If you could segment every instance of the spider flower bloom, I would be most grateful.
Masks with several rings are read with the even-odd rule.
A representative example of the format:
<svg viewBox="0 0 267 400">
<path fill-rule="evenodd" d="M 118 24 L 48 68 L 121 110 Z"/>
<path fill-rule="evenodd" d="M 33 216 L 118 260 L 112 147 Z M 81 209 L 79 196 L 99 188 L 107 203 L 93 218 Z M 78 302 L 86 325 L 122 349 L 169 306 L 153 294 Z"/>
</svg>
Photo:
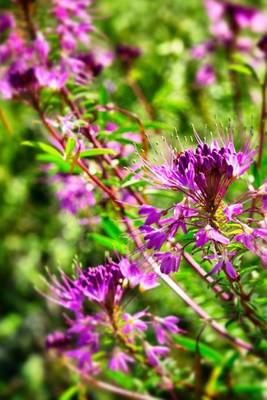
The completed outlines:
<svg viewBox="0 0 267 400">
<path fill-rule="evenodd" d="M 109 263 L 93 268 L 88 268 L 84 270 L 80 269 L 77 270 L 77 278 L 72 279 L 62 273 L 61 282 L 53 278 L 51 286 L 52 298 L 55 302 L 77 314 L 82 313 L 84 302 L 88 300 L 98 305 L 104 309 L 111 309 L 120 301 L 123 291 L 122 285 L 124 277 L 118 264 L 116 263 Z"/>
<path fill-rule="evenodd" d="M 150 206 L 141 206 L 139 214 L 146 219 L 140 230 L 144 234 L 145 246 L 148 250 L 153 251 L 153 255 L 160 265 L 161 272 L 169 274 L 178 271 L 183 253 L 183 247 L 175 240 L 180 231 L 185 235 L 184 241 L 186 247 L 189 243 L 194 243 L 195 248 L 203 251 L 207 257 L 211 250 L 215 259 L 223 260 L 212 269 L 211 273 L 216 273 L 223 269 L 228 277 L 233 280 L 238 279 L 238 275 L 234 269 L 228 247 L 233 239 L 244 244 L 248 242 L 248 238 L 242 236 L 243 226 L 237 218 L 247 212 L 243 207 L 242 203 L 231 204 L 225 205 L 225 196 L 232 183 L 246 172 L 251 165 L 255 151 L 250 149 L 247 144 L 242 151 L 236 151 L 233 142 L 228 139 L 222 144 L 215 140 L 210 144 L 202 142 L 197 135 L 198 145 L 195 149 L 188 149 L 181 153 L 170 151 L 170 160 L 159 166 L 151 165 L 146 159 L 144 163 L 154 181 L 160 188 L 181 192 L 184 196 L 182 201 L 166 209 L 159 210 Z M 263 237 L 262 230 L 258 229 L 253 231 L 255 238 L 260 236 L 262 241 L 267 239 L 267 235 Z"/>
<path fill-rule="evenodd" d="M 74 278 L 70 278 L 62 272 L 60 280 L 53 276 L 49 285 L 51 294 L 49 298 L 69 311 L 72 316 L 65 316 L 68 327 L 64 332 L 56 331 L 48 336 L 46 340 L 46 348 L 58 350 L 59 354 L 63 354 L 73 361 L 83 373 L 96 374 L 101 371 L 101 365 L 105 366 L 107 361 L 110 369 L 128 372 L 130 365 L 142 357 L 147 357 L 147 364 L 154 357 L 162 355 L 161 348 L 147 344 L 153 353 L 144 351 L 142 344 L 146 340 L 146 331 L 153 326 L 153 321 L 157 321 L 157 325 L 161 327 L 161 334 L 166 340 L 171 334 L 179 332 L 179 328 L 175 326 L 180 320 L 172 316 L 161 318 L 154 316 L 145 310 L 130 314 L 126 312 L 124 300 L 134 285 L 133 278 L 142 273 L 144 277 L 148 275 L 147 271 L 142 272 L 137 265 L 123 258 L 119 263 L 111 261 L 103 265 L 85 269 L 77 268 Z M 135 286 L 140 286 L 142 281 L 140 277 L 135 282 Z M 157 365 L 158 369 L 160 361 L 157 357 Z M 98 359 L 97 363 L 93 360 Z M 154 278 L 154 287 L 156 283 Z"/>
<path fill-rule="evenodd" d="M 228 140 L 224 145 L 220 145 L 216 140 L 209 144 L 200 142 L 195 150 L 191 149 L 186 150 L 181 154 L 177 154 L 172 150 L 170 161 L 160 166 L 154 166 L 146 164 L 154 180 L 163 188 L 179 191 L 185 194 L 205 210 L 212 213 L 215 212 L 223 199 L 229 187 L 235 180 L 246 172 L 252 163 L 255 151 L 250 149 L 248 145 L 241 151 L 237 152 L 232 141 Z"/>
<path fill-rule="evenodd" d="M 76 273 L 76 277 L 72 279 L 62 272 L 60 281 L 53 276 L 50 286 L 51 292 L 51 299 L 58 304 L 78 315 L 83 312 L 84 301 L 89 301 L 96 304 L 103 310 L 112 312 L 113 308 L 119 304 L 128 286 L 132 288 L 139 285 L 143 290 L 147 290 L 157 286 L 157 276 L 154 272 L 142 271 L 135 263 L 131 263 L 128 259 L 124 258 L 118 263 L 111 262 L 95 267 L 90 267 L 86 269 L 77 268 Z M 149 284 L 145 288 L 142 283 L 149 277 Z"/>
</svg>

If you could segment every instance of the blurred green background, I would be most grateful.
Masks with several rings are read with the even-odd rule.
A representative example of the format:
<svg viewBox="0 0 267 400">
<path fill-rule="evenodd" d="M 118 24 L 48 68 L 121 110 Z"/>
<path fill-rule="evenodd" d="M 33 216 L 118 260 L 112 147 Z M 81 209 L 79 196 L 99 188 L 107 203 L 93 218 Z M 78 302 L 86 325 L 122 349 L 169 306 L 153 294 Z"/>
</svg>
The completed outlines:
<svg viewBox="0 0 267 400">
<path fill-rule="evenodd" d="M 60 211 L 53 189 L 48 185 L 41 166 L 36 160 L 36 150 L 21 145 L 21 141 L 41 139 L 43 132 L 37 117 L 27 106 L 13 101 L 8 102 L 0 101 L 0 132 L 0 213 L 1 217 L 0 266 L 1 304 L 0 337 L 0 399 L 24 400 L 83 399 L 81 390 L 80 396 L 75 393 L 76 378 L 66 371 L 61 363 L 48 357 L 44 349 L 44 339 L 47 334 L 60 326 L 61 320 L 60 314 L 56 307 L 47 304 L 34 287 L 41 285 L 41 274 L 45 274 L 45 266 L 55 271 L 59 265 L 66 271 L 70 270 L 73 259 L 77 254 L 87 266 L 103 260 L 103 248 L 97 248 L 86 239 L 85 231 L 72 216 Z M 234 123 L 236 118 L 233 112 L 231 86 L 229 82 L 227 65 L 223 54 L 214 58 L 219 80 L 211 87 L 200 90 L 193 86 L 193 77 L 198 65 L 190 56 L 190 47 L 206 39 L 208 32 L 208 21 L 201 1 L 159 0 L 97 0 L 95 4 L 95 24 L 108 38 L 97 37 L 92 41 L 110 48 L 121 42 L 141 47 L 143 55 L 134 65 L 131 75 L 139 84 L 153 108 L 155 119 L 165 124 L 165 133 L 170 136 L 177 131 L 181 138 L 192 135 L 192 125 L 201 132 L 216 129 L 216 122 L 226 126 L 230 120 Z M 264 399 L 264 378 L 266 371 L 261 363 L 253 359 L 243 360 L 207 327 L 204 336 L 206 343 L 218 349 L 225 380 L 229 373 L 236 385 L 230 397 L 222 391 L 221 398 L 236 399 Z M 146 304 L 147 295 L 152 309 L 163 316 L 172 313 L 185 318 L 184 327 L 198 334 L 202 326 L 192 312 L 163 287 L 143 296 L 139 303 Z M 114 102 L 135 112 L 145 120 L 150 119 L 125 80 L 125 75 L 119 63 L 115 62 L 94 84 L 94 91 L 103 82 L 112 82 L 115 87 L 113 98 Z M 183 266 L 178 277 L 194 297 L 208 312 L 219 317 L 225 312 L 205 286 L 196 276 Z M 259 100 L 252 100 L 253 90 L 257 90 L 251 78 L 241 75 L 242 106 L 246 128 L 258 129 Z M 212 372 L 216 367 L 216 361 L 208 359 L 204 361 L 206 386 L 210 381 Z M 195 354 L 191 353 L 179 361 L 184 368 L 183 374 L 191 372 Z M 84 398 L 101 399 L 111 398 L 105 393 L 88 393 Z M 245 2 L 264 9 L 267 5 L 266 1 Z M 40 15 L 47 5 L 41 1 L 37 3 Z M 231 328 L 232 334 L 241 334 L 235 323 Z M 1 9 L 11 6 L 9 2 L 0 1 Z M 158 304 L 159 296 L 164 296 L 164 304 Z M 184 399 L 191 398 L 189 394 L 182 394 Z"/>
</svg>

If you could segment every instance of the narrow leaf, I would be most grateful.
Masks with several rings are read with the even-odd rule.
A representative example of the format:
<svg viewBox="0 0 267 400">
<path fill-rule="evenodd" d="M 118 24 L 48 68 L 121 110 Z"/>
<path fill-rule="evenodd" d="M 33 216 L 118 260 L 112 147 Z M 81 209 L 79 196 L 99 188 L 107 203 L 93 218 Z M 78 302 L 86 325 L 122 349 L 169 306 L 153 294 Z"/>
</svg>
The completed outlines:
<svg viewBox="0 0 267 400">
<path fill-rule="evenodd" d="M 223 361 L 223 356 L 218 352 L 209 346 L 200 342 L 199 341 L 198 347 L 199 345 L 199 351 L 202 356 L 213 362 L 220 363 Z M 174 338 L 175 342 L 190 351 L 195 352 L 196 352 L 197 348 L 196 340 L 179 335 L 175 335 Z"/>
<path fill-rule="evenodd" d="M 96 233 L 92 233 L 88 235 L 89 239 L 93 240 L 94 241 L 105 248 L 113 251 L 117 251 L 122 254 L 126 254 L 127 249 L 125 244 L 118 240 L 112 239 L 103 235 Z"/>
<path fill-rule="evenodd" d="M 117 154 L 114 151 L 114 150 L 106 148 L 98 148 L 96 149 L 91 149 L 83 151 L 80 153 L 80 157 L 82 158 L 91 157 L 108 154 L 113 155 Z"/>
</svg>

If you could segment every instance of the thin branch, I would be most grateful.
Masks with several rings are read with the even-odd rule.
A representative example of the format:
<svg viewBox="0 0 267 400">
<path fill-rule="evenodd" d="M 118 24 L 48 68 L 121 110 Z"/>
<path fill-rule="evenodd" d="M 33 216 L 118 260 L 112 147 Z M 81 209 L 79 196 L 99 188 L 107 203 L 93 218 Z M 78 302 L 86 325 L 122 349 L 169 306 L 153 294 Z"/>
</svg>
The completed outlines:
<svg viewBox="0 0 267 400">
<path fill-rule="evenodd" d="M 162 400 L 162 398 L 151 396 L 147 394 L 143 394 L 124 389 L 116 385 L 111 384 L 100 380 L 98 380 L 87 374 L 83 373 L 79 370 L 73 366 L 68 364 L 68 367 L 73 371 L 79 375 L 82 375 L 83 379 L 89 383 L 89 384 L 98 389 L 104 390 L 117 395 L 127 398 L 135 400 Z"/>
<path fill-rule="evenodd" d="M 92 378 L 87 378 L 88 382 L 98 389 L 102 389 L 121 396 L 127 398 L 135 400 L 161 400 L 160 398 L 148 395 L 130 391 L 108 383 L 98 380 L 96 380 Z"/>
</svg>

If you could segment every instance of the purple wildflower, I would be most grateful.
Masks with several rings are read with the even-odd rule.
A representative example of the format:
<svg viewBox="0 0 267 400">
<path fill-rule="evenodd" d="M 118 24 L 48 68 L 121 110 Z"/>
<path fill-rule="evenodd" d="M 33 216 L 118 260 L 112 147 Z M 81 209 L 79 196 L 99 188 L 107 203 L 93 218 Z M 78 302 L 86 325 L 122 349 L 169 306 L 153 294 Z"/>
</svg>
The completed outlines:
<svg viewBox="0 0 267 400">
<path fill-rule="evenodd" d="M 233 280 L 238 278 L 232 263 L 227 255 L 228 247 L 233 239 L 249 248 L 259 249 L 255 242 L 267 241 L 266 226 L 259 226 L 251 230 L 252 234 L 242 233 L 244 224 L 236 217 L 244 217 L 243 203 L 225 205 L 224 199 L 231 184 L 246 172 L 252 162 L 255 151 L 250 149 L 248 143 L 242 151 L 236 151 L 233 143 L 228 138 L 222 146 L 215 140 L 211 144 L 203 143 L 196 133 L 199 145 L 194 149 L 189 149 L 177 155 L 172 149 L 170 160 L 159 166 L 152 165 L 145 161 L 143 162 L 156 182 L 163 189 L 179 191 L 185 196 L 181 203 L 175 204 L 167 209 L 158 210 L 149 206 L 143 206 L 139 214 L 147 217 L 144 223 L 140 228 L 145 240 L 145 247 L 153 252 L 153 256 L 159 262 L 161 272 L 169 274 L 178 270 L 183 253 L 183 249 L 190 243 L 194 243 L 196 249 L 200 247 L 206 256 L 211 250 L 216 257 L 223 257 L 213 269 L 212 273 L 223 269 L 228 277 Z M 180 227 L 182 232 L 186 234 L 184 247 L 176 242 Z M 232 223 L 239 224 L 240 234 L 232 233 L 231 227 Z M 263 198 L 266 189 L 262 188 L 252 196 Z"/>
<path fill-rule="evenodd" d="M 60 203 L 61 208 L 67 211 L 72 214 L 76 214 L 79 212 L 87 210 L 91 206 L 95 205 L 95 201 L 93 193 L 93 186 L 85 181 L 84 181 L 82 177 L 73 175 L 58 175 L 52 179 L 53 181 L 60 185 L 60 189 L 56 193 L 58 199 Z"/>
<path fill-rule="evenodd" d="M 145 224 L 142 228 L 142 232 L 145 232 L 144 238 L 147 242 L 146 246 L 147 246 L 148 249 L 152 249 L 159 250 L 167 239 L 167 234 L 161 230 L 159 229 L 155 229 L 146 225 Z"/>
<path fill-rule="evenodd" d="M 232 221 L 234 216 L 236 216 L 242 213 L 243 211 L 243 205 L 240 203 L 236 204 L 231 204 L 225 207 L 224 209 L 224 213 L 228 220 L 228 221 Z"/>
<path fill-rule="evenodd" d="M 156 367 L 160 366 L 160 357 L 162 357 L 166 356 L 169 352 L 169 348 L 168 348 L 164 346 L 152 346 L 147 343 L 145 343 L 145 351 L 148 361 L 148 362 L 151 366 Z"/>
<path fill-rule="evenodd" d="M 172 272 L 177 272 L 179 268 L 182 254 L 180 252 L 176 255 L 169 252 L 165 252 L 163 253 L 155 253 L 154 255 L 156 259 L 160 262 L 160 269 L 162 273 L 169 274 Z"/>
<path fill-rule="evenodd" d="M 77 1 L 73 0 L 53 0 L 54 6 L 53 11 L 54 17 L 58 20 L 57 33 L 60 38 L 60 43 L 63 49 L 68 52 L 75 50 L 79 42 L 84 44 L 88 44 L 89 40 L 88 33 L 93 30 L 92 19 L 90 15 L 87 10 L 91 4 L 91 0 L 81 0 Z"/>
<path fill-rule="evenodd" d="M 206 227 L 199 230 L 196 234 L 196 246 L 201 247 L 203 246 L 211 240 L 220 243 L 227 245 L 230 242 L 229 239 L 224 236 L 217 230 L 208 225 Z"/>
<path fill-rule="evenodd" d="M 178 155 L 172 152 L 170 161 L 160 166 L 153 166 L 146 164 L 155 180 L 164 188 L 168 189 L 177 190 L 185 193 L 197 203 L 201 203 L 205 208 L 209 209 L 213 208 L 215 210 L 219 206 L 229 187 L 237 177 L 243 175 L 250 166 L 252 162 L 255 151 L 246 146 L 242 151 L 237 152 L 232 142 L 229 140 L 221 147 L 217 141 L 213 141 L 210 145 L 201 141 L 195 150 L 187 150 Z"/>
<path fill-rule="evenodd" d="M 156 317 L 153 322 L 153 327 L 154 327 L 157 340 L 160 345 L 165 344 L 170 335 L 170 333 L 173 334 L 177 334 L 181 332 L 182 331 L 177 325 L 179 322 L 179 318 L 178 318 L 174 316 L 166 316 L 168 317 L 162 318 Z"/>
<path fill-rule="evenodd" d="M 230 29 L 234 32 L 239 29 L 249 29 L 255 32 L 264 32 L 266 28 L 266 15 L 264 14 L 256 8 L 229 2 L 222 2 L 215 0 L 206 0 L 205 3 L 208 15 L 213 24 L 218 24 L 224 20 L 228 24 Z"/>
<path fill-rule="evenodd" d="M 147 330 L 148 326 L 146 322 L 141 319 L 145 316 L 146 316 L 146 311 L 142 311 L 132 315 L 127 313 L 124 313 L 122 318 L 125 322 L 123 329 L 123 332 L 127 335 L 133 332 L 134 331 L 139 331 L 143 332 L 143 331 Z"/>
<path fill-rule="evenodd" d="M 236 271 L 233 266 L 233 265 L 230 261 L 226 259 L 227 260 L 222 260 L 218 262 L 217 263 L 210 272 L 210 274 L 217 274 L 222 268 L 231 280 L 236 280 L 238 277 L 238 275 Z"/>
<path fill-rule="evenodd" d="M 117 349 L 115 349 L 109 363 L 109 368 L 114 371 L 121 371 L 125 373 L 128 373 L 129 371 L 128 363 L 133 363 L 134 361 L 133 357 L 132 357 L 121 351 Z"/>
<path fill-rule="evenodd" d="M 69 339 L 64 332 L 56 331 L 46 337 L 46 342 L 45 340 L 46 348 L 55 348 L 60 349 L 58 348 L 63 348 L 70 342 Z"/>
<path fill-rule="evenodd" d="M 130 287 L 133 288 L 139 285 L 139 287 L 141 291 L 145 291 L 153 288 L 158 286 L 157 277 L 156 273 L 147 271 L 145 269 L 141 270 L 137 264 L 133 262 L 130 262 L 127 258 L 123 258 L 119 263 L 119 266 L 122 273 L 126 281 L 129 282 Z"/>
<path fill-rule="evenodd" d="M 214 50 L 214 45 L 213 41 L 207 41 L 202 43 L 201 43 L 192 48 L 191 53 L 192 57 L 196 59 L 201 59 L 210 53 Z"/>
<path fill-rule="evenodd" d="M 110 368 L 115 371 L 119 370 L 128 373 L 129 365 L 135 361 L 128 353 L 134 349 L 143 354 L 144 350 L 141 345 L 145 340 L 146 332 L 157 318 L 145 310 L 130 314 L 125 311 L 124 299 L 129 289 L 125 283 L 125 275 L 130 269 L 136 275 L 138 268 L 135 264 L 132 269 L 130 261 L 124 259 L 119 263 L 110 261 L 104 265 L 100 265 L 94 268 L 82 269 L 78 267 L 73 278 L 69 278 L 62 271 L 60 281 L 52 276 L 50 285 L 51 299 L 71 312 L 72 317 L 65 316 L 68 326 L 65 332 L 57 331 L 47 337 L 45 347 L 57 349 L 59 354 L 63 354 L 69 359 L 74 361 L 83 374 L 98 374 L 101 370 L 101 363 L 105 363 L 108 358 Z M 166 348 L 159 346 L 152 346 L 146 342 L 145 352 L 149 358 L 151 365 L 158 366 L 159 358 L 167 353 Z M 176 333 L 175 323 L 179 320 L 172 317 L 157 319 L 163 327 L 171 333 Z M 119 349 L 117 338 L 122 339 Z M 97 354 L 99 362 L 95 363 L 94 359 Z M 135 284 L 142 281 L 138 279 Z M 97 307 L 97 312 L 93 311 Z"/>
<path fill-rule="evenodd" d="M 141 215 L 146 215 L 147 217 L 145 221 L 145 224 L 148 225 L 159 222 L 161 215 L 162 215 L 160 211 L 156 210 L 155 208 L 151 206 L 144 205 L 140 208 L 139 213 Z"/>
<path fill-rule="evenodd" d="M 196 78 L 196 84 L 201 87 L 206 86 L 212 85 L 215 81 L 216 78 L 213 66 L 209 64 L 204 64 L 204 65 L 200 67 L 201 68 L 197 71 Z"/>
</svg>

